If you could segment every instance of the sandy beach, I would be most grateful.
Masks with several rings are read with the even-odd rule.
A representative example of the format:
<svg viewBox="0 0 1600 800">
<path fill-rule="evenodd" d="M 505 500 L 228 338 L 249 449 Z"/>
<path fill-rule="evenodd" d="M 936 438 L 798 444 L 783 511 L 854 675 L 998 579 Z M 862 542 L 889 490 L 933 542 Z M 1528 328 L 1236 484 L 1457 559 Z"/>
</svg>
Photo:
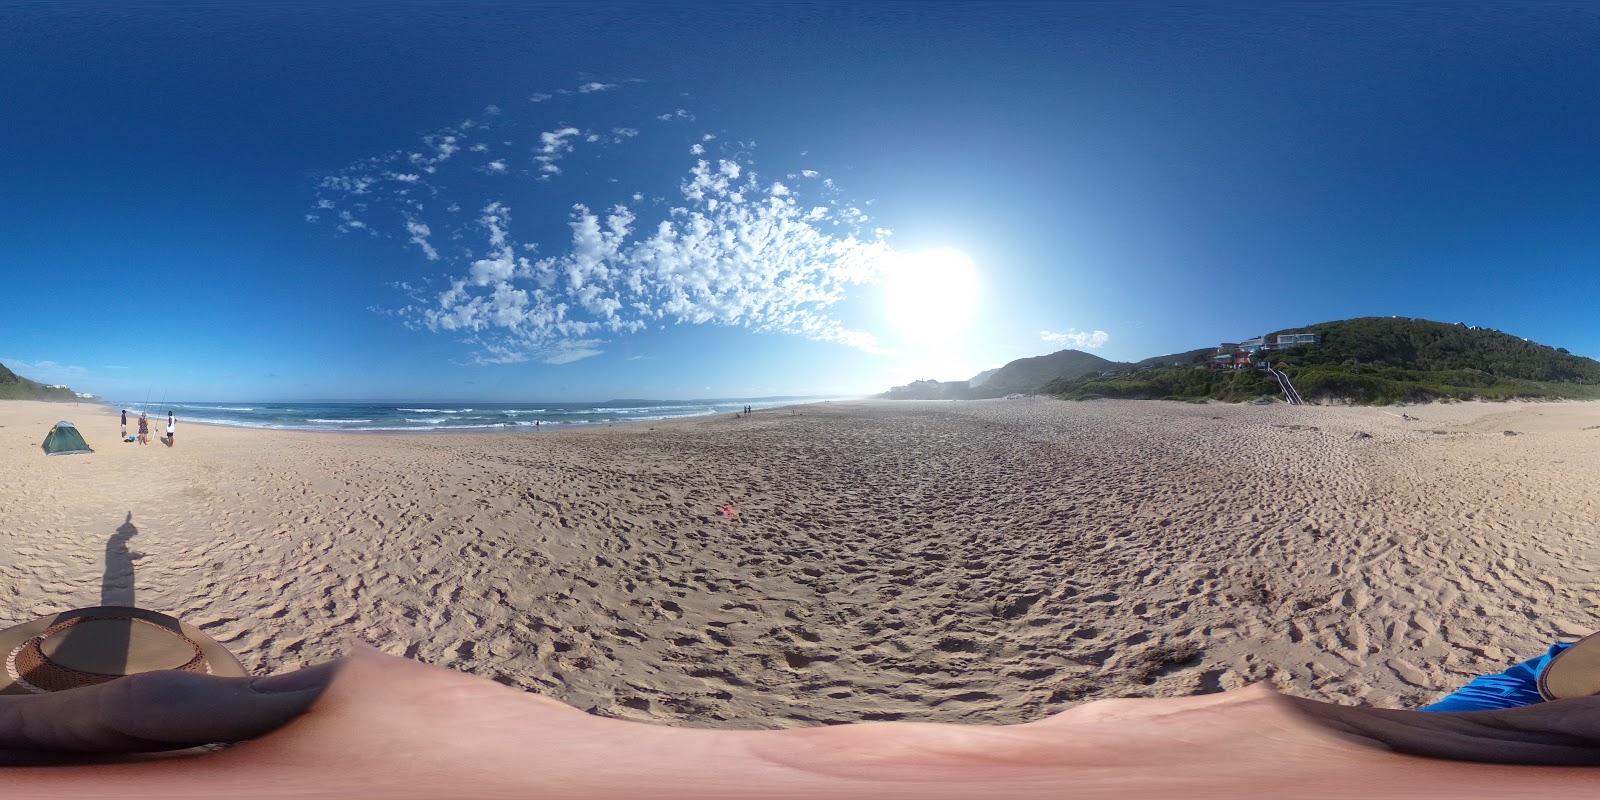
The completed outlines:
<svg viewBox="0 0 1600 800">
<path fill-rule="evenodd" d="M 684 725 L 765 729 L 857 720 L 1030 721 L 1087 699 L 1207 693 L 1265 680 L 1286 693 L 1341 702 L 1408 708 L 1598 627 L 1600 403 L 1458 404 L 1397 408 L 1305 407 L 1030 399 L 996 401 L 831 403 L 669 423 L 530 434 L 351 435 L 178 425 L 178 443 L 139 445 L 118 442 L 116 412 L 92 404 L 0 403 L 0 623 L 114 601 L 178 615 L 226 644 L 258 675 L 336 658 L 350 640 L 541 693 L 603 715 Z M 95 454 L 46 458 L 38 447 L 56 419 L 76 422 Z M 717 513 L 731 499 L 737 518 Z"/>
</svg>

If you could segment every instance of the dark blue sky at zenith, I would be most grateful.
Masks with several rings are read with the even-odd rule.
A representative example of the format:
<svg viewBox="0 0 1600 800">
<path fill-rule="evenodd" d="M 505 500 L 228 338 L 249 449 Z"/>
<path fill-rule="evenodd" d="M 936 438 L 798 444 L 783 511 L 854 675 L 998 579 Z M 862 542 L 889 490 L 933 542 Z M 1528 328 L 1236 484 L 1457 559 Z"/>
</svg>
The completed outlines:
<svg viewBox="0 0 1600 800">
<path fill-rule="evenodd" d="M 868 393 L 919 378 L 962 379 L 1015 358 L 1075 347 L 1126 361 L 1330 319 L 1393 314 L 1485 326 L 1600 358 L 1591 312 L 1599 285 L 1600 10 L 1580 4 L 637 4 L 0 4 L 0 260 L 11 299 L 0 322 L 0 361 L 28 377 L 122 399 L 153 393 L 190 400 L 355 399 L 575 400 Z"/>
</svg>

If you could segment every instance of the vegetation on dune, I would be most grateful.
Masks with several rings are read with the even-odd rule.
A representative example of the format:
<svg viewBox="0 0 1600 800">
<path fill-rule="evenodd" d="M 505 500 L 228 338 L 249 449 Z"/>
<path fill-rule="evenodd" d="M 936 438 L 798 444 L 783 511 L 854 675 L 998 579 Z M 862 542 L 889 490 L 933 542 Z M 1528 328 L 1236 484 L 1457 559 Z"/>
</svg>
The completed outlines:
<svg viewBox="0 0 1600 800">
<path fill-rule="evenodd" d="M 1425 402 L 1436 400 L 1471 400 L 1562 399 L 1577 400 L 1600 399 L 1600 385 L 1589 383 L 1519 380 L 1500 377 L 1475 369 L 1430 371 L 1397 369 L 1365 365 L 1343 366 L 1319 366 L 1285 369 L 1303 396 L 1310 398 L 1337 398 L 1362 403 L 1379 404 Z"/>
<path fill-rule="evenodd" d="M 15 400 L 39 400 L 74 401 L 79 399 L 72 390 L 48 386 L 19 376 L 0 363 L 0 399 Z"/>
<path fill-rule="evenodd" d="M 1133 369 L 1156 368 L 1175 366 L 1189 366 L 1206 363 L 1215 353 L 1215 347 L 1205 347 L 1184 352 L 1147 358 L 1126 366 Z"/>
<path fill-rule="evenodd" d="M 1421 320 L 1386 318 L 1361 318 L 1287 329 L 1276 333 L 1316 333 L 1322 336 L 1322 345 L 1303 345 L 1264 355 L 1291 377 L 1300 394 L 1308 400 L 1377 404 L 1426 402 L 1435 400 L 1600 399 L 1600 362 L 1492 330 Z M 1263 370 L 1197 370 L 1207 358 L 1204 351 L 1190 351 L 1198 364 L 1103 377 L 1056 378 L 1038 390 L 1068 399 L 1110 398 L 1237 401 L 1281 394 L 1275 379 Z"/>
<path fill-rule="evenodd" d="M 1299 393 L 1308 400 L 1380 405 L 1425 402 L 1437 400 L 1600 399 L 1600 385 L 1499 379 L 1480 370 L 1422 371 L 1355 365 L 1347 367 L 1324 367 L 1286 368 Z M 1211 370 L 1188 368 L 1169 368 L 1122 376 L 1099 378 L 1058 379 L 1041 388 L 1040 392 L 1074 400 L 1103 398 L 1244 401 L 1266 396 L 1282 396 L 1276 381 L 1264 370 Z"/>
<path fill-rule="evenodd" d="M 1276 381 L 1264 371 L 1248 370 L 1211 370 L 1189 366 L 1164 368 L 1107 377 L 1059 378 L 1040 387 L 1039 393 L 1055 395 L 1074 400 L 1101 399 L 1198 399 L 1207 398 L 1228 401 L 1248 400 L 1279 392 Z"/>
<path fill-rule="evenodd" d="M 1546 383 L 1568 382 L 1600 385 L 1600 362 L 1493 330 L 1430 321 L 1399 318 L 1360 318 L 1287 329 L 1276 333 L 1306 332 L 1320 334 L 1324 340 L 1321 346 L 1300 346 L 1271 354 L 1273 363 L 1288 366 L 1364 366 L 1426 372 L 1480 372 L 1497 378 Z"/>
</svg>

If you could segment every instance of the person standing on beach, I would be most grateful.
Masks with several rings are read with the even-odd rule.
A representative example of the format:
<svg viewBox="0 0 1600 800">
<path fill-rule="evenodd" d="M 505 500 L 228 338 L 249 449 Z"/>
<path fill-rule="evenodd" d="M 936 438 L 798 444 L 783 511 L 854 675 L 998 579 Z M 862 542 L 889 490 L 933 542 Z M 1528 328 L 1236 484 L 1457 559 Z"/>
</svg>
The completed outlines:
<svg viewBox="0 0 1600 800">
<path fill-rule="evenodd" d="M 148 439 L 149 427 L 146 414 L 141 412 L 138 422 L 138 443 L 142 445 L 148 444 Z"/>
<path fill-rule="evenodd" d="M 169 415 L 167 423 L 167 444 L 169 448 L 175 445 L 175 419 L 172 411 L 169 410 Z"/>
<path fill-rule="evenodd" d="M 122 409 L 121 414 L 121 434 L 120 438 L 123 440 L 127 440 L 127 416 L 126 409 Z"/>
</svg>

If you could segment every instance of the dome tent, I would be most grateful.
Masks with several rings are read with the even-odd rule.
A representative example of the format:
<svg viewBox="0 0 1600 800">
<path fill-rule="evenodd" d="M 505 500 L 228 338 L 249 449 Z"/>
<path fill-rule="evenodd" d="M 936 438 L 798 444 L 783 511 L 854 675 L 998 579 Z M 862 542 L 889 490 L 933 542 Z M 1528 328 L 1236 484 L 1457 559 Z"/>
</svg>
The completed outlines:
<svg viewBox="0 0 1600 800">
<path fill-rule="evenodd" d="M 87 454 L 93 452 L 76 428 L 70 421 L 59 421 L 46 436 L 42 446 L 45 453 L 50 456 L 76 454 Z"/>
</svg>

